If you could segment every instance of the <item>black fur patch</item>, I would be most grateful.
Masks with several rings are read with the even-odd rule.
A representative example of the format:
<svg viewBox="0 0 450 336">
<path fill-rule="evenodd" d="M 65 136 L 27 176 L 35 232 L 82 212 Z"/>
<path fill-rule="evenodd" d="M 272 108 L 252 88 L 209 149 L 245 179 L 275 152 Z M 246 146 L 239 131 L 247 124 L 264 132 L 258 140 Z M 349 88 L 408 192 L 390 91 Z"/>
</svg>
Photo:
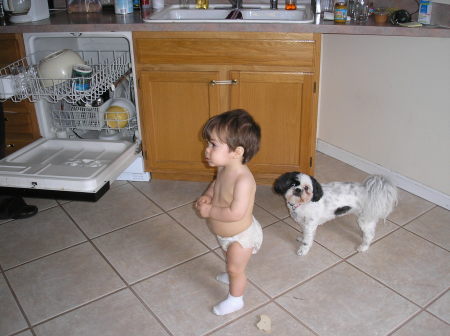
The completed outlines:
<svg viewBox="0 0 450 336">
<path fill-rule="evenodd" d="M 343 207 L 337 208 L 334 213 L 336 216 L 343 215 L 350 211 L 351 209 L 351 207 L 349 206 L 345 206 Z"/>
<path fill-rule="evenodd" d="M 314 177 L 310 176 L 313 186 L 313 197 L 311 200 L 312 202 L 316 202 L 320 200 L 321 199 L 323 195 L 323 191 L 321 186 L 320 184 Z"/>
<path fill-rule="evenodd" d="M 297 185 L 301 184 L 300 183 L 297 179 L 299 172 L 290 172 L 282 175 L 278 177 L 274 183 L 274 189 L 275 193 L 282 195 L 283 195 L 290 189 L 293 184 Z"/>
</svg>

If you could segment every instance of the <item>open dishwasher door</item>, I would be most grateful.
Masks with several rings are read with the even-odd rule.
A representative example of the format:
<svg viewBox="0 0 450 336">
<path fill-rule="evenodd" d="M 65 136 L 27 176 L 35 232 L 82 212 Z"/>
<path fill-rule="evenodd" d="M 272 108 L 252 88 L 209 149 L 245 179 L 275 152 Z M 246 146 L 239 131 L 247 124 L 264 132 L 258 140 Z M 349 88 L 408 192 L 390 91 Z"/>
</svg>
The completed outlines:
<svg viewBox="0 0 450 336">
<path fill-rule="evenodd" d="M 12 154 L 0 161 L 0 193 L 32 197 L 47 197 L 51 198 L 96 201 L 108 190 L 112 181 L 137 158 L 135 144 L 125 141 L 116 141 L 49 139 L 42 138 Z"/>
<path fill-rule="evenodd" d="M 34 33 L 24 34 L 26 57 L 0 69 L 0 76 L 8 78 L 15 78 L 10 91 L 0 95 L 3 99 L 8 98 L 15 102 L 27 99 L 35 103 L 36 114 L 42 138 L 0 160 L 0 193 L 22 196 L 94 201 L 98 200 L 110 187 L 110 183 L 116 179 L 128 179 L 131 175 L 140 177 L 131 180 L 149 181 L 149 173 L 144 172 L 140 151 L 139 128 L 139 116 L 134 71 L 132 37 L 130 32 L 98 32 L 94 33 Z M 79 78 L 44 78 L 39 75 L 39 63 L 57 51 L 68 49 L 78 53 L 83 62 L 91 69 L 91 75 L 83 78 L 81 88 Z M 131 166 L 139 166 L 142 171 L 123 176 L 122 172 Z"/>
</svg>

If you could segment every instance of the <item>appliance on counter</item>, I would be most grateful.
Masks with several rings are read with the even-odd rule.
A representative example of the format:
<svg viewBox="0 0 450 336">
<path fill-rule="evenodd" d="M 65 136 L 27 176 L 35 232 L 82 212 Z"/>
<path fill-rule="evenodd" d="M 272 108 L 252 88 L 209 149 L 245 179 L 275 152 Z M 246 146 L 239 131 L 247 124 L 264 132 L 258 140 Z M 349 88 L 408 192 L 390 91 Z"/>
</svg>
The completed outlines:
<svg viewBox="0 0 450 336">
<path fill-rule="evenodd" d="M 3 1 L 5 11 L 9 11 L 12 14 L 9 18 L 10 22 L 15 23 L 19 23 L 32 22 L 46 19 L 50 16 L 49 12 L 48 1 L 46 0 L 30 0 L 29 6 L 30 6 L 29 10 L 25 13 L 21 10 L 18 12 L 13 8 L 21 9 L 22 7 L 26 2 L 25 0 L 0 0 Z"/>
<path fill-rule="evenodd" d="M 34 102 L 40 131 L 42 138 L 17 151 L 0 161 L 0 192 L 24 196 L 97 201 L 109 189 L 110 183 L 117 179 L 124 179 L 138 181 L 148 181 L 151 175 L 143 170 L 143 162 L 140 150 L 139 116 L 134 71 L 132 38 L 130 32 L 103 32 L 101 33 L 27 33 L 23 35 L 27 57 L 0 70 L 0 77 L 14 77 L 13 94 L 2 94 L 14 101 L 28 99 Z M 39 78 L 39 64 L 47 61 L 65 49 L 76 51 L 92 70 L 92 76 L 81 78 L 57 79 Z M 129 119 L 123 118 L 123 110 L 112 109 L 113 99 L 131 101 L 135 108 L 134 113 L 125 114 Z"/>
</svg>

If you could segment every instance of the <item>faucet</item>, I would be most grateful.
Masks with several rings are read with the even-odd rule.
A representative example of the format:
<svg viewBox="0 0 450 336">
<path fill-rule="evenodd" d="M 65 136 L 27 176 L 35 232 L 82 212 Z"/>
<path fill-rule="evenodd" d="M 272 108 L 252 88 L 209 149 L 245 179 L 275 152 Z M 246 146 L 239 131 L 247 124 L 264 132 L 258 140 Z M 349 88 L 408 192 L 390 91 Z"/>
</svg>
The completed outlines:
<svg viewBox="0 0 450 336">
<path fill-rule="evenodd" d="M 244 0 L 229 0 L 229 1 L 231 4 L 233 9 L 242 9 L 243 1 Z"/>
</svg>

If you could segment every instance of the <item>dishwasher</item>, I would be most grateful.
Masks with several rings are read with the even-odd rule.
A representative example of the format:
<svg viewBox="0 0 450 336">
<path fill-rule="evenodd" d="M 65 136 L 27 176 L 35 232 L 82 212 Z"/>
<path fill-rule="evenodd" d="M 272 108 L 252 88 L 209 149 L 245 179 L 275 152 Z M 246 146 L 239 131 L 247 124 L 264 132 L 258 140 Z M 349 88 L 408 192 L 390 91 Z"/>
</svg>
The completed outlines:
<svg viewBox="0 0 450 336">
<path fill-rule="evenodd" d="M 0 160 L 0 192 L 20 196 L 96 201 L 107 191 L 114 180 L 150 181 L 150 174 L 144 171 L 140 145 L 139 114 L 133 55 L 132 36 L 130 32 L 98 32 L 94 33 L 31 33 L 23 34 L 26 53 L 26 57 L 0 69 L 0 102 L 9 99 L 16 102 L 26 99 L 34 102 L 41 138 Z M 80 89 L 79 78 L 53 79 L 44 79 L 39 77 L 39 65 L 42 60 L 47 59 L 54 53 L 66 49 L 76 52 L 91 70 L 84 82 L 90 85 Z M 115 120 L 117 114 L 107 112 L 110 102 L 121 99 L 132 103 L 135 113 L 127 112 L 127 120 Z M 112 116 L 112 120 L 108 120 L 108 116 Z"/>
</svg>

